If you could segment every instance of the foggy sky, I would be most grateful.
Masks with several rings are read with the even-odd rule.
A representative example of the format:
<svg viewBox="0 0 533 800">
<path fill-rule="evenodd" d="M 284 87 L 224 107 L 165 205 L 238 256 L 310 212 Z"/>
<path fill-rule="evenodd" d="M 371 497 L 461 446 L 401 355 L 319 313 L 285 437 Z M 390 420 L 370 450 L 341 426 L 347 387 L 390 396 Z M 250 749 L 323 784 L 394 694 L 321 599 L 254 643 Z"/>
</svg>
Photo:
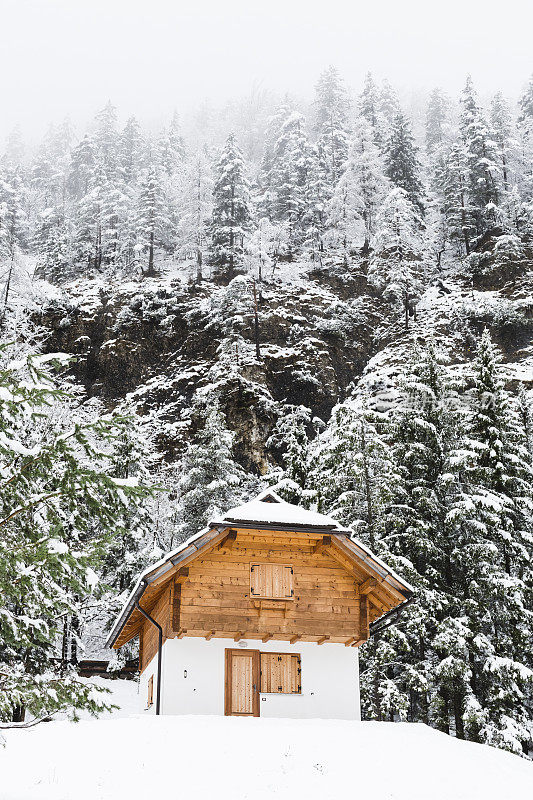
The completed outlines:
<svg viewBox="0 0 533 800">
<path fill-rule="evenodd" d="M 134 113 L 147 125 L 169 117 L 175 108 L 185 115 L 207 97 L 215 104 L 248 93 L 253 85 L 310 98 L 318 75 L 329 63 L 337 66 L 350 88 L 359 91 L 365 72 L 371 70 L 378 78 L 386 77 L 403 92 L 438 85 L 456 95 L 469 72 L 482 93 L 502 90 L 516 99 L 533 69 L 533 3 L 527 0 L 508 0 L 496 3 L 489 0 L 397 0 L 351 0 L 247 0 L 142 0 L 0 0 L 0 91 L 1 95 L 0 144 L 15 124 L 20 124 L 26 137 L 40 136 L 49 122 L 58 122 L 68 115 L 81 128 L 109 98 L 118 106 L 122 118 Z"/>
</svg>

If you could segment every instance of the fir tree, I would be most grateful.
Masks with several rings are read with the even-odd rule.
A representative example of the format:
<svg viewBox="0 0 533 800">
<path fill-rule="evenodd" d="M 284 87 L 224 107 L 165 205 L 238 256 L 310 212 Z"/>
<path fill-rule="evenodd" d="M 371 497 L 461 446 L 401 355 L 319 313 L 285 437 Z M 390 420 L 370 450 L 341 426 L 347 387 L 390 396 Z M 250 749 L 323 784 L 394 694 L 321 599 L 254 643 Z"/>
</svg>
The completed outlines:
<svg viewBox="0 0 533 800">
<path fill-rule="evenodd" d="M 470 76 L 461 97 L 460 133 L 465 152 L 467 171 L 467 181 L 470 204 L 478 236 L 497 220 L 498 186 L 500 178 L 500 172 L 498 168 L 498 159 L 489 130 L 477 101 L 477 96 Z"/>
<path fill-rule="evenodd" d="M 383 135 L 382 126 L 378 110 L 379 99 L 378 90 L 372 75 L 369 71 L 365 77 L 364 87 L 359 99 L 359 112 L 361 116 L 365 118 L 370 125 L 372 129 L 374 141 L 379 148 L 383 142 Z"/>
<path fill-rule="evenodd" d="M 146 269 L 144 273 L 147 277 L 156 275 L 155 266 L 155 250 L 163 245 L 167 233 L 168 221 L 168 208 L 162 185 L 160 166 L 153 161 L 145 170 L 141 180 L 135 213 L 136 247 L 139 254 L 144 254 L 146 258 Z"/>
<path fill-rule="evenodd" d="M 379 288 L 387 299 L 402 305 L 404 313 L 405 328 L 408 329 L 409 317 L 415 315 L 416 303 L 422 290 L 423 282 L 424 260 L 422 246 L 420 220 L 405 191 L 400 188 L 394 188 L 385 199 L 379 212 L 368 273 L 370 281 Z"/>
<path fill-rule="evenodd" d="M 97 581 L 96 574 L 105 545 L 112 533 L 119 535 L 122 518 L 131 500 L 144 494 L 140 489 L 122 485 L 109 471 L 109 446 L 122 427 L 120 420 L 107 417 L 91 421 L 80 419 L 68 398 L 58 390 L 51 372 L 37 356 L 12 361 L 8 348 L 1 352 L 3 366 L 0 371 L 2 419 L 0 454 L 3 475 L 0 522 L 3 532 L 0 541 L 0 719 L 23 722 L 26 711 L 39 720 L 59 711 L 67 711 L 75 716 L 77 709 L 86 708 L 94 713 L 108 706 L 62 662 L 59 653 L 64 618 L 78 616 L 81 598 L 95 589 Z"/>
<path fill-rule="evenodd" d="M 309 440 L 309 432 L 312 427 L 312 418 L 310 410 L 304 406 L 289 406 L 285 406 L 283 415 L 278 419 L 271 435 L 265 445 L 280 453 L 283 463 L 283 470 L 279 473 L 275 473 L 276 481 L 276 489 L 287 502 L 299 505 L 308 505 L 308 499 L 306 491 L 308 487 L 310 445 Z"/>
<path fill-rule="evenodd" d="M 418 210 L 421 215 L 424 211 L 424 189 L 420 179 L 421 166 L 417 154 L 417 149 L 408 123 L 403 113 L 399 112 L 392 121 L 390 133 L 385 145 L 385 172 L 394 185 L 404 190 L 412 203 Z"/>
<path fill-rule="evenodd" d="M 426 149 L 429 155 L 432 155 L 439 152 L 449 137 L 449 100 L 445 97 L 440 89 L 436 88 L 432 92 L 429 99 L 426 114 L 425 135 Z"/>
<path fill-rule="evenodd" d="M 71 159 L 67 179 L 67 186 L 69 191 L 75 200 L 79 200 L 89 191 L 89 187 L 95 170 L 96 152 L 93 139 L 86 134 L 79 143 L 73 150 L 71 154 Z"/>
<path fill-rule="evenodd" d="M 331 65 L 320 77 L 315 90 L 316 94 L 315 104 L 315 128 L 319 165 L 324 174 L 324 179 L 330 195 L 341 176 L 348 151 L 348 143 L 347 120 L 349 106 L 346 91 L 336 69 Z"/>
<path fill-rule="evenodd" d="M 245 491 L 246 475 L 240 466 L 234 461 L 232 453 L 233 435 L 227 428 L 223 414 L 217 401 L 204 404 L 198 397 L 195 410 L 196 414 L 204 417 L 200 427 L 190 441 L 182 461 L 182 477 L 179 484 L 181 522 L 179 528 L 179 536 L 183 539 L 200 531 L 208 522 L 226 509 L 241 502 Z"/>
<path fill-rule="evenodd" d="M 203 278 L 203 267 L 205 252 L 208 240 L 209 228 L 212 215 L 212 199 L 213 179 L 210 163 L 204 151 L 198 151 L 186 164 L 180 176 L 180 183 L 177 194 L 178 218 L 177 229 L 180 253 L 194 260 L 196 268 L 196 280 L 199 284 Z"/>
<path fill-rule="evenodd" d="M 310 228 L 314 227 L 320 237 L 322 220 L 316 220 L 315 215 L 321 213 L 321 191 L 316 152 L 311 146 L 305 133 L 303 116 L 293 113 L 285 121 L 273 151 L 270 178 L 270 204 L 272 221 L 286 224 L 288 236 L 288 260 L 292 260 L 305 241 Z"/>
<path fill-rule="evenodd" d="M 184 162 L 186 155 L 185 143 L 182 135 L 179 115 L 175 112 L 168 127 L 161 136 L 158 142 L 158 148 L 159 160 L 163 168 L 169 176 L 177 172 Z"/>
<path fill-rule="evenodd" d="M 94 141 L 96 149 L 99 154 L 99 164 L 105 174 L 107 180 L 112 181 L 117 179 L 119 156 L 119 135 L 117 129 L 117 111 L 111 102 L 108 102 L 104 108 L 96 115 L 95 122 L 95 126 Z"/>
<path fill-rule="evenodd" d="M 129 117 L 119 138 L 118 145 L 118 153 L 119 175 L 120 179 L 128 186 L 136 183 L 143 164 L 144 150 L 144 140 L 139 123 L 135 117 Z"/>
<path fill-rule="evenodd" d="M 499 364 L 500 358 L 486 330 L 480 340 L 474 365 L 473 409 L 464 422 L 464 444 L 461 450 L 461 470 L 458 494 L 449 516 L 455 527 L 455 550 L 453 557 L 458 566 L 458 595 L 462 602 L 461 612 L 467 620 L 466 647 L 468 655 L 469 681 L 464 703 L 464 719 L 467 738 L 519 752 L 530 742 L 531 728 L 529 713 L 533 672 L 530 667 L 531 618 L 526 611 L 531 601 L 531 532 L 533 524 L 532 467 L 525 432 L 516 407 L 510 402 L 502 383 Z"/>
<path fill-rule="evenodd" d="M 454 246 L 459 255 L 470 255 L 471 249 L 471 243 L 476 234 L 476 229 L 475 213 L 469 201 L 468 172 L 468 163 L 467 156 L 464 146 L 460 143 L 455 143 L 450 149 L 446 156 L 440 174 L 440 180 L 442 187 L 442 196 L 443 212 L 446 222 L 447 236 Z"/>
<path fill-rule="evenodd" d="M 372 129 L 365 117 L 359 117 L 355 124 L 353 136 L 348 159 L 329 206 L 329 221 L 340 237 L 346 260 L 353 248 L 362 244 L 364 254 L 369 251 L 371 239 L 375 235 L 377 212 L 390 186 L 384 174 L 384 166 L 382 158 L 373 140 Z"/>
<path fill-rule="evenodd" d="M 230 279 L 242 268 L 244 252 L 244 243 L 251 227 L 250 191 L 243 156 L 232 133 L 228 138 L 214 169 L 215 177 L 213 192 L 213 212 L 211 224 L 211 236 L 210 259 L 218 275 L 223 275 Z"/>
</svg>

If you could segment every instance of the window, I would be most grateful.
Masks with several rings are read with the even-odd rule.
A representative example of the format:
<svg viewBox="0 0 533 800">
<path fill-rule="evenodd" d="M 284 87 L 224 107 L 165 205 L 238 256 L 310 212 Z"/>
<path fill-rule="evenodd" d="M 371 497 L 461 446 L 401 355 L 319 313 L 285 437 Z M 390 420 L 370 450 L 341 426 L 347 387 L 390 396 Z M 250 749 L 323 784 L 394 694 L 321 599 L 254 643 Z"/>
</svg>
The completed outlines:
<svg viewBox="0 0 533 800">
<path fill-rule="evenodd" d="M 153 703 L 153 675 L 149 678 L 147 686 L 147 707 L 149 708 Z"/>
<path fill-rule="evenodd" d="M 281 599 L 285 600 L 293 598 L 294 594 L 293 585 L 293 570 L 290 565 L 272 564 L 251 564 L 250 569 L 250 592 L 252 598 Z"/>
<path fill-rule="evenodd" d="M 273 653 L 261 653 L 261 692 L 266 693 L 294 693 L 301 694 L 301 659 L 299 654 Z"/>
</svg>

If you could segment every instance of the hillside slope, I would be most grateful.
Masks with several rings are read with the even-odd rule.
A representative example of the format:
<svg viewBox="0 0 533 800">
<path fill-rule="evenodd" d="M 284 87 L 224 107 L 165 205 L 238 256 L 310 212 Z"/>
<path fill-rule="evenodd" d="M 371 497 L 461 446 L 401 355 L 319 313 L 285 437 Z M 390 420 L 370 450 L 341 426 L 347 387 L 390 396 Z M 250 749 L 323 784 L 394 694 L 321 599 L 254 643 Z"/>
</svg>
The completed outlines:
<svg viewBox="0 0 533 800">
<path fill-rule="evenodd" d="M 244 800 L 265 798 L 323 800 L 349 796 L 378 798 L 382 800 L 524 800 L 532 794 L 533 765 L 512 755 L 488 747 L 457 740 L 421 725 L 317 720 L 301 721 L 204 717 L 135 717 L 105 721 L 55 722 L 24 731 L 9 731 L 6 748 L 0 751 L 1 800 L 114 800 L 152 797 Z"/>
</svg>

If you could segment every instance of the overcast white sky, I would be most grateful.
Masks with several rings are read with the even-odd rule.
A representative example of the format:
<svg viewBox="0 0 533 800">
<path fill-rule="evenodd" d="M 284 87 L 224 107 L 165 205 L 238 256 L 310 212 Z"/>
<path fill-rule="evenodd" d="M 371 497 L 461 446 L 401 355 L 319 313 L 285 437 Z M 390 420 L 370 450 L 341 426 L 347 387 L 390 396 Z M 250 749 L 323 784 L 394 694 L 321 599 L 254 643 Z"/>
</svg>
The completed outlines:
<svg viewBox="0 0 533 800">
<path fill-rule="evenodd" d="M 124 116 L 134 113 L 146 122 L 170 116 L 174 108 L 186 113 L 206 97 L 215 103 L 247 93 L 258 81 L 266 88 L 310 97 L 319 72 L 331 62 L 337 66 L 350 86 L 359 89 L 365 72 L 369 69 L 404 90 L 439 85 L 455 93 L 462 85 L 469 71 L 482 93 L 502 89 L 515 98 L 533 70 L 533 0 L 396 0 L 240 0 L 0 0 L 0 53 L 1 96 L 0 138 L 19 123 L 28 138 L 41 133 L 46 124 L 69 115 L 76 125 L 82 125 L 110 98 Z"/>
</svg>

